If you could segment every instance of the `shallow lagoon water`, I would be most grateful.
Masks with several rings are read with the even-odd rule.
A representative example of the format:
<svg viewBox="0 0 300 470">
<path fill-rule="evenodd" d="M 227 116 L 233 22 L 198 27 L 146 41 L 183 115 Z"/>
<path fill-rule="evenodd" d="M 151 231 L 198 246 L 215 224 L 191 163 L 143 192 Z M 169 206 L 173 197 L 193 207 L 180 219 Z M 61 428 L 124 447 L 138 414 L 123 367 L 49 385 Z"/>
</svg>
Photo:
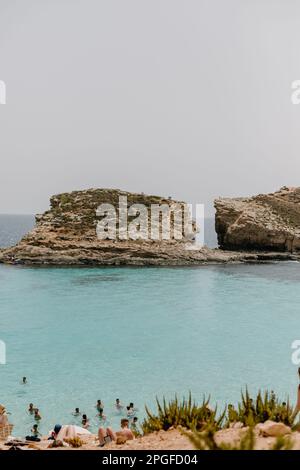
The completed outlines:
<svg viewBox="0 0 300 470">
<path fill-rule="evenodd" d="M 217 402 L 221 410 L 225 402 L 235 402 L 239 397 L 241 388 L 247 384 L 253 393 L 259 388 L 274 389 L 284 400 L 288 394 L 294 400 L 297 383 L 297 367 L 291 363 L 291 342 L 300 338 L 300 265 L 293 262 L 255 265 L 210 266 L 195 268 L 32 268 L 17 266 L 0 266 L 0 338 L 7 343 L 7 365 L 0 365 L 0 399 L 11 413 L 11 420 L 15 425 L 15 435 L 26 435 L 34 420 L 25 412 L 30 401 L 39 407 L 43 418 L 40 425 L 41 432 L 47 432 L 54 424 L 75 422 L 70 412 L 77 406 L 91 418 L 93 431 L 98 425 L 94 405 L 97 399 L 102 399 L 110 424 L 117 427 L 120 417 L 112 407 L 116 397 L 126 404 L 133 401 L 140 410 L 138 417 L 142 419 L 145 403 L 153 407 L 156 396 L 187 395 L 190 389 L 195 397 L 201 401 L 203 394 L 210 394 L 213 403 Z M 21 377 L 28 376 L 28 385 L 21 385 Z"/>
</svg>

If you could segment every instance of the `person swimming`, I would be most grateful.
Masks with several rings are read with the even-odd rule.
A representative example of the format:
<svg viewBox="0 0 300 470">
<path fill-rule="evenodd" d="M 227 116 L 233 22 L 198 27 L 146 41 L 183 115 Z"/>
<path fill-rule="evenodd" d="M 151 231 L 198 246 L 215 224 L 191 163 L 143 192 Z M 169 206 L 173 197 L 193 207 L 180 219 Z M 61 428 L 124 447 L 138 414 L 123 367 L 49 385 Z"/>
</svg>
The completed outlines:
<svg viewBox="0 0 300 470">
<path fill-rule="evenodd" d="M 118 397 L 116 400 L 115 406 L 118 411 L 122 410 L 124 408 L 122 404 L 121 405 L 120 400 Z"/>
<path fill-rule="evenodd" d="M 86 414 L 83 414 L 82 417 L 82 425 L 85 429 L 89 427 L 89 421 Z"/>
<path fill-rule="evenodd" d="M 106 417 L 103 413 L 104 409 L 103 411 L 103 408 L 100 408 L 99 411 L 98 416 L 100 420 L 105 421 L 106 421 L 107 418 Z"/>
<path fill-rule="evenodd" d="M 38 408 L 35 408 L 34 411 L 34 419 L 37 420 L 41 420 L 42 418 L 41 416 Z"/>
<path fill-rule="evenodd" d="M 104 405 L 100 399 L 98 401 L 97 399 L 96 408 L 99 412 L 101 410 L 99 409 L 104 409 Z"/>
<path fill-rule="evenodd" d="M 133 409 L 129 406 L 126 407 L 127 411 L 127 416 L 130 420 L 131 418 L 132 420 L 134 413 Z"/>
<path fill-rule="evenodd" d="M 22 379 L 22 383 L 25 384 L 27 384 L 27 378 L 24 376 Z"/>
<path fill-rule="evenodd" d="M 30 403 L 28 408 L 28 412 L 31 414 L 33 414 L 35 410 L 33 403 Z"/>
<path fill-rule="evenodd" d="M 138 408 L 134 407 L 134 403 L 132 402 L 130 402 L 129 407 L 134 411 L 132 412 L 137 412 L 138 410 Z"/>
<path fill-rule="evenodd" d="M 72 416 L 80 416 L 81 415 L 80 410 L 79 408 L 75 408 L 75 410 L 72 414 L 74 415 Z"/>
</svg>

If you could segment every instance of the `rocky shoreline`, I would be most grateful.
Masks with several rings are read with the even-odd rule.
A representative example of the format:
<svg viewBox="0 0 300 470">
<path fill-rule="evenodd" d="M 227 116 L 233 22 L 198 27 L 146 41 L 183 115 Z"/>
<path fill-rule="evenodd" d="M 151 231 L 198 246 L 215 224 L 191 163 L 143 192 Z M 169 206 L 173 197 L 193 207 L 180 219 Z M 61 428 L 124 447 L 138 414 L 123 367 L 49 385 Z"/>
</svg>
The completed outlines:
<svg viewBox="0 0 300 470">
<path fill-rule="evenodd" d="M 54 196 L 50 199 L 50 209 L 43 214 L 36 216 L 36 227 L 15 246 L 0 250 L 0 263 L 19 265 L 88 266 L 199 266 L 208 264 L 265 262 L 278 261 L 298 261 L 300 257 L 300 188 L 284 188 L 274 194 L 262 195 L 251 198 L 219 199 L 215 200 L 216 214 L 216 229 L 221 249 L 197 248 L 189 238 L 184 236 L 180 241 L 173 238 L 169 240 L 110 240 L 98 239 L 96 235 L 97 220 L 96 213 L 99 204 L 108 203 L 117 206 L 120 196 L 127 198 L 129 204 L 139 204 L 149 208 L 154 204 L 180 207 L 184 202 L 164 198 L 109 189 L 93 189 L 62 194 Z"/>
<path fill-rule="evenodd" d="M 18 449 L 26 451 L 85 451 L 94 451 L 105 452 L 147 450 L 195 450 L 196 448 L 188 437 L 190 431 L 180 428 L 171 427 L 168 431 L 160 430 L 119 444 L 112 442 L 103 447 L 99 447 L 99 442 L 96 435 L 91 434 L 89 437 L 81 437 L 82 445 L 76 449 L 64 442 L 64 446 L 49 448 L 49 441 L 46 436 L 42 438 L 40 442 L 29 442 L 25 445 L 19 446 Z M 292 432 L 290 428 L 281 423 L 277 423 L 270 421 L 254 426 L 254 450 L 274 450 L 279 438 L 283 439 L 287 450 L 300 450 L 300 433 L 296 431 Z M 215 441 L 217 445 L 235 449 L 241 445 L 241 442 L 249 430 L 249 427 L 241 427 L 237 425 L 226 429 L 220 430 L 215 433 Z M 10 450 L 11 446 L 5 444 L 5 442 L 0 442 L 0 451 Z"/>
</svg>

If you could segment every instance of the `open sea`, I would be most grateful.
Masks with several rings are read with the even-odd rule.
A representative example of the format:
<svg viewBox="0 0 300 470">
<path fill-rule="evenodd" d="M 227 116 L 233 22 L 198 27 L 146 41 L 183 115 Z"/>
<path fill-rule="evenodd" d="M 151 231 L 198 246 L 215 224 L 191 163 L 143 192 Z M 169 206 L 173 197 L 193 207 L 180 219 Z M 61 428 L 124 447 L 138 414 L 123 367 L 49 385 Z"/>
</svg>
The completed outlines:
<svg viewBox="0 0 300 470">
<path fill-rule="evenodd" d="M 297 387 L 297 366 L 291 363 L 291 343 L 300 337 L 300 264 L 295 262 L 280 263 L 176 268 L 117 268 L 36 268 L 0 265 L 0 339 L 6 343 L 7 363 L 0 366 L 0 400 L 11 414 L 10 421 L 15 424 L 14 435 L 25 436 L 31 429 L 33 420 L 26 410 L 30 402 L 39 407 L 42 417 L 39 430 L 45 434 L 57 423 L 63 424 L 78 423 L 71 413 L 77 407 L 90 418 L 93 432 L 99 425 L 95 405 L 97 398 L 104 402 L 108 423 L 117 428 L 120 418 L 112 405 L 118 397 L 125 405 L 132 401 L 139 410 L 137 415 L 142 421 L 145 404 L 154 407 L 156 395 L 169 397 L 187 395 L 190 389 L 195 399 L 202 400 L 203 394 L 211 396 L 212 404 L 218 403 L 220 412 L 225 403 L 236 402 L 239 398 L 241 388 L 247 384 L 251 392 L 266 388 L 275 390 L 283 400 L 289 395 L 294 401 Z M 0 216 L 0 246 L 7 246 L 14 243 L 33 226 L 34 220 L 32 216 Z M 206 242 L 209 246 L 216 246 L 216 239 L 212 222 L 207 222 Z M 27 376 L 28 384 L 20 383 L 23 376 Z"/>
</svg>

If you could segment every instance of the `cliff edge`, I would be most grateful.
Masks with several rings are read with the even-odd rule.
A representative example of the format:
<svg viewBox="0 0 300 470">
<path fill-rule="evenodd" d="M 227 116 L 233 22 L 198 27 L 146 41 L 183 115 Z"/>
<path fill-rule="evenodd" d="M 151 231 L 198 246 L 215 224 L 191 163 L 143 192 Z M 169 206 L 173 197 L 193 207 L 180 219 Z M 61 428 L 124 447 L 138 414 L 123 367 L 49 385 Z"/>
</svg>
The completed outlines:
<svg viewBox="0 0 300 470">
<path fill-rule="evenodd" d="M 161 197 L 133 193 L 112 189 L 90 189 L 56 195 L 50 199 L 50 209 L 43 214 L 36 216 L 36 227 L 30 232 L 15 246 L 0 250 L 0 263 L 31 265 L 52 265 L 95 266 L 99 265 L 174 266 L 182 266 L 218 263 L 231 263 L 294 259 L 294 255 L 287 251 L 290 247 L 289 242 L 295 248 L 299 239 L 295 237 L 296 227 L 287 221 L 285 210 L 288 206 L 293 221 L 296 223 L 296 215 L 300 218 L 295 205 L 289 199 L 300 197 L 299 192 L 283 190 L 277 196 L 259 196 L 247 199 L 221 199 L 216 201 L 217 214 L 216 223 L 220 245 L 227 250 L 198 247 L 194 241 L 195 235 L 194 230 L 195 224 L 191 219 L 186 232 L 185 219 L 179 225 L 177 217 L 185 206 L 184 202 Z M 151 211 L 154 205 L 171 209 L 170 220 L 161 214 L 158 219 L 152 219 Z M 104 238 L 98 237 L 104 227 L 116 234 L 115 238 Z M 166 228 L 166 221 L 170 223 L 170 237 L 164 238 L 161 231 Z M 130 231 L 134 234 L 137 227 L 140 237 L 126 237 Z M 126 224 L 121 225 L 124 209 L 126 213 Z M 273 200 L 272 211 L 267 200 Z M 257 251 L 244 251 L 254 247 Z M 104 204 L 104 211 L 98 210 Z M 136 221 L 144 214 L 145 218 Z M 149 238 L 142 236 L 151 233 Z M 279 217 L 279 207 L 282 213 Z"/>
<path fill-rule="evenodd" d="M 227 250 L 259 250 L 285 252 L 296 253 L 300 251 L 300 187 L 293 188 L 283 187 L 279 191 L 268 194 L 262 194 L 247 198 L 219 198 L 214 201 L 216 212 L 215 226 L 218 237 L 218 241 L 220 248 Z"/>
<path fill-rule="evenodd" d="M 175 208 L 179 212 L 185 203 L 157 196 L 149 196 L 142 193 L 138 194 L 114 189 L 89 189 L 56 195 L 50 198 L 50 209 L 43 214 L 36 216 L 36 227 L 21 240 L 16 246 L 6 249 L 0 250 L 0 262 L 9 264 L 50 265 L 183 265 L 204 262 L 207 258 L 206 250 L 193 250 L 187 249 L 193 241 L 191 236 L 184 234 L 180 240 L 175 239 L 171 234 L 170 239 L 164 240 L 159 234 L 157 239 L 133 239 L 124 237 L 124 233 L 130 229 L 130 223 L 136 219 L 136 215 L 146 211 L 146 222 L 150 224 L 150 209 L 156 205 Z M 111 214 L 106 218 L 107 226 L 111 228 L 115 222 L 116 239 L 98 239 L 98 224 L 102 221 L 105 210 L 101 213 L 98 208 L 102 206 L 106 209 L 115 208 L 115 221 Z M 128 219 L 122 229 L 118 217 L 122 209 L 126 210 Z M 159 229 L 151 219 L 152 225 L 149 225 L 149 230 Z M 132 211 L 132 204 L 139 210 Z M 174 230 L 174 221 L 169 224 Z M 123 206 L 119 208 L 121 199 Z"/>
</svg>

